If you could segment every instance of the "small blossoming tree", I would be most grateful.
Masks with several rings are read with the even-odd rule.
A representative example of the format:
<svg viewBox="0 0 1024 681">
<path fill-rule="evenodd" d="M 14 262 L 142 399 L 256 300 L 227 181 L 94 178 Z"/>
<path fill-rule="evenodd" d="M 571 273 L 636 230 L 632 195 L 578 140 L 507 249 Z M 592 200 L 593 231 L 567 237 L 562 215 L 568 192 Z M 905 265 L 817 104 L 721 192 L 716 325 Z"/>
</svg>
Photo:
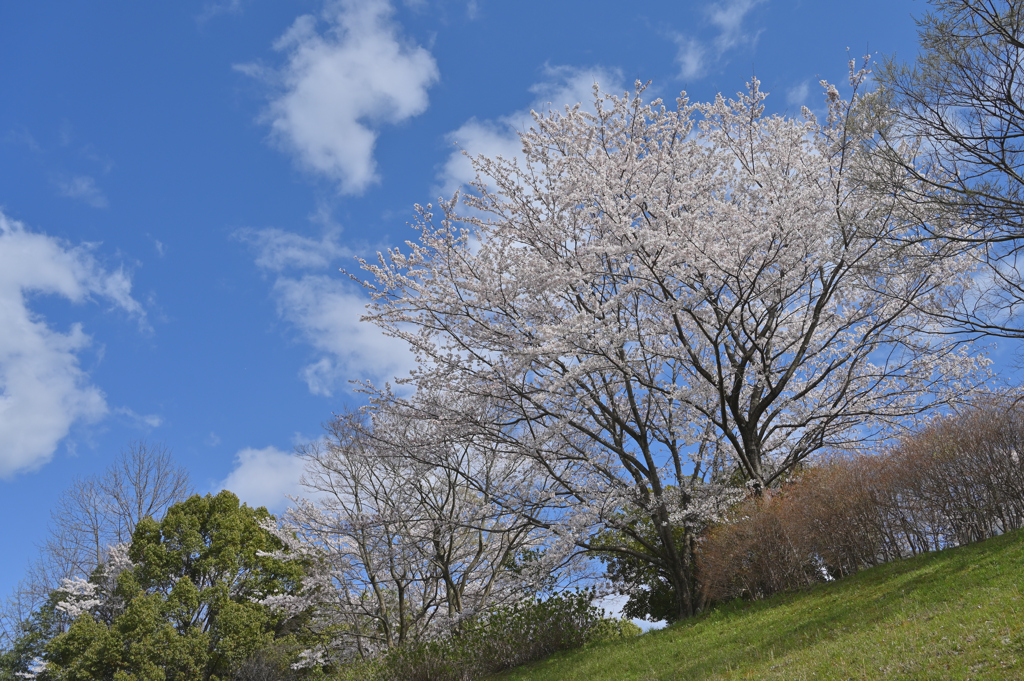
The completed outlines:
<svg viewBox="0 0 1024 681">
<path fill-rule="evenodd" d="M 274 557 L 303 564 L 305 573 L 297 592 L 272 596 L 262 602 L 289 616 L 308 615 L 307 627 L 317 638 L 302 662 L 309 666 L 374 655 L 397 646 L 448 635 L 466 617 L 482 614 L 495 606 L 520 599 L 546 577 L 521 564 L 523 556 L 544 545 L 542 529 L 529 520 L 530 507 L 520 507 L 517 513 L 497 501 L 508 501 L 508 490 L 536 477 L 522 461 L 484 455 L 472 443 L 451 438 L 454 433 L 425 418 L 415 418 L 400 409 L 380 409 L 372 420 L 359 413 L 341 414 L 327 425 L 327 436 L 302 448 L 307 468 L 302 481 L 308 495 L 289 509 L 279 525 L 268 525 L 287 549 Z"/>
</svg>

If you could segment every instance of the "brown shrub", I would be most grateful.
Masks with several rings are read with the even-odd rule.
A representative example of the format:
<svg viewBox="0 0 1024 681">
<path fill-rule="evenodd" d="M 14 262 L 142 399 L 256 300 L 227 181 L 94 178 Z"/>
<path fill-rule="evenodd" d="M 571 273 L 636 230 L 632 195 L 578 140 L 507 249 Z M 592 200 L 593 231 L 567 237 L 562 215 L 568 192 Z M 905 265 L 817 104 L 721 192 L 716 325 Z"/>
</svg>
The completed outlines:
<svg viewBox="0 0 1024 681">
<path fill-rule="evenodd" d="M 1024 409 L 1013 403 L 991 402 L 953 415 L 934 420 L 924 428 L 901 441 L 890 454 L 892 468 L 885 503 L 891 515 L 914 530 L 905 533 L 916 537 L 915 552 L 971 543 L 1024 526 L 1024 466 L 1018 454 L 1024 447 Z"/>
<path fill-rule="evenodd" d="M 824 580 L 848 575 L 867 565 L 873 565 L 886 560 L 886 543 L 870 490 L 879 474 L 877 463 L 866 459 L 837 458 L 807 470 L 798 479 L 779 490 L 770 490 L 760 497 L 748 499 L 737 508 L 732 522 L 716 526 L 703 539 L 699 562 L 699 572 L 706 599 L 720 601 L 738 597 L 762 598 L 778 591 L 802 587 Z"/>
<path fill-rule="evenodd" d="M 704 538 L 698 561 L 698 572 L 707 602 L 723 601 L 738 597 L 762 598 L 781 590 L 803 587 L 815 581 L 815 565 L 808 561 L 803 549 L 794 543 L 789 505 L 784 493 L 767 491 L 761 497 L 748 499 L 735 510 L 735 518 L 733 522 L 716 526 Z"/>
<path fill-rule="evenodd" d="M 698 569 L 705 597 L 711 602 L 740 597 L 761 598 L 781 590 L 803 587 L 814 582 L 848 575 L 866 567 L 928 551 L 969 543 L 1024 527 L 1024 462 L 1017 452 L 1024 452 L 1024 408 L 1014 403 L 992 401 L 933 421 L 880 455 L 834 455 L 803 471 L 800 476 L 779 489 L 766 491 L 762 497 L 748 499 L 736 508 L 731 522 L 714 527 L 702 538 Z"/>
</svg>

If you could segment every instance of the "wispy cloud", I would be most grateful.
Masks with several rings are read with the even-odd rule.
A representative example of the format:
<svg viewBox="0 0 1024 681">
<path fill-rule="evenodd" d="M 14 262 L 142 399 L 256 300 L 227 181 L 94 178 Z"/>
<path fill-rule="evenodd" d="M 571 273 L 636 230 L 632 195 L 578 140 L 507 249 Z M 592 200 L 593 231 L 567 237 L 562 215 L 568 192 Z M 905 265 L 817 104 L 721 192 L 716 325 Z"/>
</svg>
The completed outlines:
<svg viewBox="0 0 1024 681">
<path fill-rule="evenodd" d="M 237 237 L 254 247 L 257 253 L 256 263 L 259 267 L 276 272 L 280 272 L 287 269 L 327 269 L 331 263 L 341 259 L 351 259 L 353 255 L 352 251 L 340 242 L 341 231 L 339 227 L 331 226 L 318 240 L 294 233 L 274 228 L 257 230 L 251 229 L 239 230 Z"/>
<path fill-rule="evenodd" d="M 10 130 L 3 136 L 2 141 L 5 144 L 23 145 L 33 152 L 38 153 L 42 152 L 42 148 L 32 134 L 25 128 L 14 130 Z"/>
<path fill-rule="evenodd" d="M 714 40 L 715 46 L 720 53 L 740 45 L 749 43 L 755 40 L 759 32 L 750 33 L 744 29 L 744 21 L 746 17 L 753 8 L 766 0 L 726 0 L 728 1 L 711 5 L 707 11 L 709 22 L 719 30 L 719 34 Z"/>
<path fill-rule="evenodd" d="M 679 35 L 674 37 L 678 47 L 676 60 L 680 70 L 679 74 L 682 79 L 691 80 L 701 77 L 705 71 L 707 56 L 707 49 L 700 41 Z"/>
<path fill-rule="evenodd" d="M 120 407 L 114 410 L 114 413 L 128 421 L 137 428 L 151 429 L 160 427 L 163 423 L 163 419 L 160 415 L 154 414 L 139 414 L 130 408 L 124 407 Z"/>
<path fill-rule="evenodd" d="M 809 83 L 805 81 L 786 90 L 786 100 L 788 105 L 792 107 L 801 107 L 806 103 L 809 93 Z"/>
<path fill-rule="evenodd" d="M 262 269 L 275 275 L 271 294 L 276 303 L 279 316 L 297 331 L 301 339 L 313 349 L 314 359 L 300 370 L 300 376 L 313 394 L 328 396 L 339 388 L 347 387 L 350 381 L 366 380 L 385 381 L 407 373 L 412 366 L 412 356 L 403 342 L 386 336 L 376 327 L 360 320 L 368 300 L 361 288 L 338 271 L 338 265 L 351 262 L 352 253 L 340 240 L 341 230 L 336 226 L 329 226 L 318 239 L 277 229 L 243 230 L 237 235 L 256 250 L 255 262 Z"/>
<path fill-rule="evenodd" d="M 240 14 L 244 6 L 244 0 L 214 0 L 206 3 L 199 15 L 196 16 L 197 23 L 202 24 L 220 15 L 229 14 Z"/>
<path fill-rule="evenodd" d="M 57 181 L 58 190 L 61 196 L 80 200 L 95 208 L 106 208 L 109 204 L 107 198 L 97 186 L 94 179 L 90 176 L 75 176 L 66 180 Z"/>
<path fill-rule="evenodd" d="M 54 330 L 28 305 L 32 294 L 54 295 L 78 304 L 100 296 L 139 318 L 144 318 L 141 306 L 131 297 L 131 279 L 122 271 L 108 271 L 97 262 L 89 245 L 72 246 L 56 238 L 30 231 L 22 224 L 0 213 L 0 478 L 7 478 L 18 472 L 36 469 L 46 463 L 75 423 L 95 422 L 105 416 L 109 410 L 103 393 L 79 366 L 79 353 L 91 345 L 91 339 L 80 324 L 72 324 L 67 334 Z"/>
<path fill-rule="evenodd" d="M 341 193 L 357 195 L 379 180 L 373 153 L 380 126 L 400 122 L 422 113 L 428 106 L 428 89 L 438 80 L 439 72 L 430 52 L 403 39 L 393 17 L 393 7 L 385 0 L 337 0 L 327 3 L 320 16 L 301 15 L 273 47 L 286 56 L 286 63 L 277 70 L 251 64 L 235 67 L 270 84 L 276 92 L 262 118 L 271 126 L 273 141 L 293 155 L 300 166 L 337 182 Z"/>
<path fill-rule="evenodd" d="M 727 53 L 740 47 L 755 44 L 760 31 L 750 31 L 745 24 L 747 17 L 754 8 L 766 0 L 724 0 L 723 2 L 713 3 L 706 7 L 704 14 L 706 24 L 711 27 L 715 35 L 708 39 L 699 39 L 693 35 L 674 32 L 669 35 L 678 47 L 676 61 L 679 67 L 679 78 L 686 80 L 693 80 L 702 77 L 725 59 Z"/>
</svg>

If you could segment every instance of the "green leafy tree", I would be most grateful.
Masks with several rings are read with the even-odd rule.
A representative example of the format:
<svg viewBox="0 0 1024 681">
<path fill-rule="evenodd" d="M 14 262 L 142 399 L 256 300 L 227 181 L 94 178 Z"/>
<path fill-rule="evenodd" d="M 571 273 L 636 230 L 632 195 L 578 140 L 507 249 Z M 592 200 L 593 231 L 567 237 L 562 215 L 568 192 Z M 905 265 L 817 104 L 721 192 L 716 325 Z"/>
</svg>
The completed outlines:
<svg viewBox="0 0 1024 681">
<path fill-rule="evenodd" d="M 658 540 L 658 534 L 650 517 L 639 517 L 632 523 L 628 534 L 618 530 L 608 530 L 597 538 L 595 545 L 605 544 L 619 549 L 612 551 L 598 551 L 597 556 L 606 567 L 606 575 L 628 599 L 622 609 L 622 616 L 628 618 L 674 621 L 679 619 L 676 592 L 669 575 L 657 565 L 638 557 L 649 545 Z M 674 527 L 675 540 L 681 544 L 695 541 L 694 534 L 683 527 Z M 692 588 L 698 595 L 697 578 L 694 572 Z M 703 600 L 697 602 L 697 610 L 703 609 Z"/>
<path fill-rule="evenodd" d="M 16 681 L 31 672 L 35 661 L 42 658 L 47 643 L 56 636 L 65 631 L 70 623 L 68 617 L 56 607 L 63 595 L 53 592 L 43 605 L 34 611 L 31 616 L 18 624 L 20 634 L 0 654 L 0 681 Z"/>
<path fill-rule="evenodd" d="M 267 648 L 292 641 L 288 621 L 257 601 L 269 596 L 293 591 L 301 575 L 301 563 L 280 561 L 263 553 L 282 549 L 280 542 L 262 526 L 272 518 L 265 508 L 249 508 L 228 491 L 215 495 L 195 496 L 171 507 L 161 522 L 146 518 L 136 527 L 128 553 L 134 567 L 118 575 L 112 597 L 124 606 L 109 624 L 96 615 L 97 605 L 78 617 L 67 632 L 57 635 L 45 646 L 46 678 L 63 681 L 96 680 L 126 681 L 223 680 Z"/>
</svg>

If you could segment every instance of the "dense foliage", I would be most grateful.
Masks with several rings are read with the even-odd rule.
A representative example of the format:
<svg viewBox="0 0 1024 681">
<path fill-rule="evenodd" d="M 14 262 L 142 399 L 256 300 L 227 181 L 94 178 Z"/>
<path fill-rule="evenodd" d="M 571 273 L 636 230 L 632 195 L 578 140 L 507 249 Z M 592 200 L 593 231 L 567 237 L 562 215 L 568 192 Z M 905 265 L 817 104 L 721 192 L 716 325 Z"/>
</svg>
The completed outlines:
<svg viewBox="0 0 1024 681">
<path fill-rule="evenodd" d="M 598 549 L 594 552 L 606 568 L 605 575 L 615 588 L 628 596 L 621 611 L 624 617 L 657 621 L 674 622 L 680 618 L 673 586 L 668 575 L 656 565 L 631 553 L 619 551 L 602 552 Z M 608 530 L 602 535 L 598 535 L 591 545 L 599 548 L 603 542 L 613 546 L 624 546 L 636 553 L 642 553 L 645 545 L 618 530 Z M 631 526 L 631 534 L 638 535 L 649 544 L 657 541 L 658 535 L 650 518 L 642 517 L 634 520 Z M 692 541 L 696 543 L 699 538 L 676 527 L 676 542 Z M 703 594 L 699 594 L 698 607 L 703 608 Z"/>
<path fill-rule="evenodd" d="M 40 653 L 47 666 L 39 678 L 57 681 L 102 680 L 131 681 L 168 680 L 227 680 L 249 660 L 275 644 L 288 643 L 290 622 L 258 602 L 266 597 L 293 589 L 302 573 L 299 563 L 286 563 L 263 554 L 280 548 L 279 542 L 263 525 L 272 519 L 264 508 L 254 509 L 240 503 L 232 493 L 224 491 L 216 495 L 195 496 L 171 507 L 160 522 L 148 517 L 137 525 L 129 547 L 115 548 L 88 582 L 70 580 L 56 593 L 56 608 L 73 619 L 68 629 L 50 638 Z"/>
<path fill-rule="evenodd" d="M 63 593 L 53 592 L 47 600 L 28 617 L 20 622 L 10 645 L 5 647 L 0 654 L 0 681 L 14 681 L 22 675 L 30 673 L 37 665 L 36 661 L 41 660 L 48 642 L 67 629 L 70 623 L 69 617 L 56 606 L 67 596 Z"/>
</svg>

